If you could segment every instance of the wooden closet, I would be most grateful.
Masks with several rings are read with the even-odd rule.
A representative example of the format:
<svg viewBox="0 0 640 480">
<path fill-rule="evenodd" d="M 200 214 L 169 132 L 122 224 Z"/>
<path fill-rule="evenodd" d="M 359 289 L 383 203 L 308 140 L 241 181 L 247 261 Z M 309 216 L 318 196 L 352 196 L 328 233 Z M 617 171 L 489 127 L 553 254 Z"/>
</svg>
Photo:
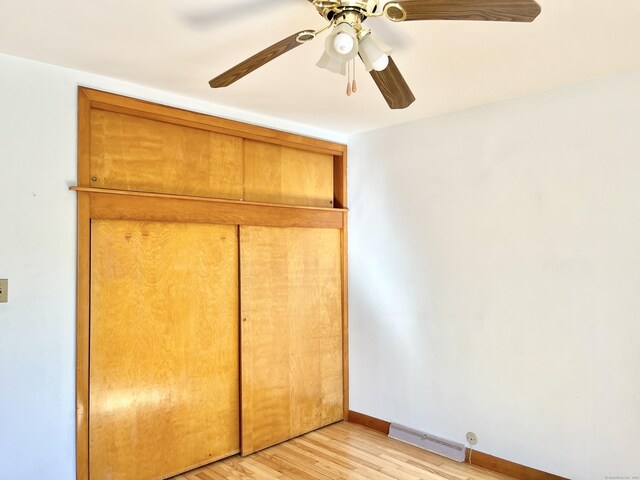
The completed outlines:
<svg viewBox="0 0 640 480">
<path fill-rule="evenodd" d="M 163 479 L 237 453 L 248 454 L 346 418 L 348 407 L 346 211 L 346 146 L 339 145 L 82 88 L 79 95 L 78 204 L 77 414 L 77 479 Z"/>
</svg>

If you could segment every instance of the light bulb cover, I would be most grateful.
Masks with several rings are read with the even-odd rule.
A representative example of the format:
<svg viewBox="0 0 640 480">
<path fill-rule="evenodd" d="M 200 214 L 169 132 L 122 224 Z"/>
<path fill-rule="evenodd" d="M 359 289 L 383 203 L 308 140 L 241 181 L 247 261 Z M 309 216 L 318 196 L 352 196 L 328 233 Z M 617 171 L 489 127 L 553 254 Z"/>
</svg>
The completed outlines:
<svg viewBox="0 0 640 480">
<path fill-rule="evenodd" d="M 359 49 L 358 45 L 357 34 L 354 28 L 347 23 L 341 23 L 335 27 L 331 34 L 327 38 L 325 44 L 325 51 L 316 66 L 341 75 L 346 75 L 347 71 L 347 63 L 355 58 L 358 54 Z M 338 51 L 341 45 L 348 47 L 351 43 L 351 47 L 350 52 Z M 349 37 L 351 42 L 344 37 Z"/>
<path fill-rule="evenodd" d="M 325 52 L 317 63 L 316 65 L 321 68 L 328 70 L 334 73 L 342 75 L 346 75 L 346 68 L 347 62 L 339 58 L 334 58 L 330 56 Z"/>
<path fill-rule="evenodd" d="M 347 23 L 341 23 L 335 27 L 332 33 L 328 37 L 325 43 L 325 52 L 331 57 L 340 59 L 346 62 L 355 58 L 358 54 L 358 43 L 357 34 L 354 28 Z M 339 47 L 346 42 L 345 35 L 351 38 L 352 49 L 348 52 L 336 50 L 336 43 Z"/>
<path fill-rule="evenodd" d="M 372 33 L 368 33 L 359 40 L 359 52 L 367 71 L 369 72 L 373 70 L 380 71 L 386 69 L 389 63 L 389 56 L 392 52 L 392 49 L 379 38 Z"/>
</svg>

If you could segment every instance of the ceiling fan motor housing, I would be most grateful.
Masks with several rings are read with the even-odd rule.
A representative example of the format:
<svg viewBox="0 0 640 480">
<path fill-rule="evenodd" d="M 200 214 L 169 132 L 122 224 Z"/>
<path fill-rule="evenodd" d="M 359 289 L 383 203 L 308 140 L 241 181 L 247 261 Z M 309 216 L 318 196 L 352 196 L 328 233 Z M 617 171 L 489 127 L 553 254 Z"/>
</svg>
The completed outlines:
<svg viewBox="0 0 640 480">
<path fill-rule="evenodd" d="M 328 20 L 331 21 L 339 15 L 349 12 L 357 13 L 362 17 L 361 21 L 376 13 L 378 6 L 378 0 L 338 0 L 334 1 L 312 0 L 312 2 L 320 14 L 321 15 Z"/>
</svg>

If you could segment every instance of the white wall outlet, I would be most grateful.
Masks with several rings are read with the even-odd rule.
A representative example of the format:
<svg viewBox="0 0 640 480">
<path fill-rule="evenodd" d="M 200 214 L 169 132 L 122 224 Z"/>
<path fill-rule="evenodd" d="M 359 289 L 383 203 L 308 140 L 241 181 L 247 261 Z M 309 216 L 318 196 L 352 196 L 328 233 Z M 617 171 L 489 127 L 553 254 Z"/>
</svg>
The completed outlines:
<svg viewBox="0 0 640 480">
<path fill-rule="evenodd" d="M 471 432 L 468 432 L 466 436 L 467 442 L 472 446 L 477 444 L 478 443 L 478 439 L 475 433 Z"/>
<path fill-rule="evenodd" d="M 8 280 L 4 279 L 0 279 L 0 303 L 7 303 L 8 301 Z"/>
</svg>

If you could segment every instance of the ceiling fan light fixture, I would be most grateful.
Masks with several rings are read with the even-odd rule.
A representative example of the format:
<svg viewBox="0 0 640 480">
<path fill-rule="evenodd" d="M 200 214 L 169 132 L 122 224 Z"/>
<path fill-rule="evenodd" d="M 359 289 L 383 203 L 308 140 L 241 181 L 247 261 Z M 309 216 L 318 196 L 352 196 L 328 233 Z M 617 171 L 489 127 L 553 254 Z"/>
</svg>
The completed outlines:
<svg viewBox="0 0 640 480">
<path fill-rule="evenodd" d="M 542 11 L 537 0 L 307 0 L 327 22 L 324 27 L 316 30 L 304 30 L 289 36 L 260 51 L 209 81 L 211 88 L 228 87 L 247 75 L 293 49 L 311 41 L 321 33 L 332 30 L 326 41 L 323 54 L 317 64 L 321 68 L 343 75 L 347 75 L 347 96 L 357 91 L 355 77 L 356 65 L 355 58 L 359 56 L 391 109 L 405 109 L 414 102 L 415 98 L 391 55 L 392 50 L 384 42 L 372 35 L 370 30 L 363 28 L 363 22 L 370 18 L 383 17 L 393 22 L 439 20 L 471 20 L 513 22 L 533 22 Z M 268 4 L 266 0 L 255 3 Z"/>
<path fill-rule="evenodd" d="M 380 39 L 371 33 L 368 33 L 359 40 L 359 52 L 367 71 L 370 72 L 373 70 L 378 71 L 382 71 L 386 69 L 389 64 L 389 57 L 392 53 L 392 49 Z"/>
<path fill-rule="evenodd" d="M 354 59 L 358 53 L 358 39 L 356 30 L 349 23 L 341 23 L 335 27 L 327 39 L 325 45 L 325 51 L 330 57 L 340 59 L 346 63 L 347 62 Z"/>
<path fill-rule="evenodd" d="M 342 75 L 346 75 L 347 62 L 342 60 L 338 58 L 334 58 L 330 56 L 325 52 L 317 63 L 316 65 L 319 67 L 330 71 L 330 72 Z"/>
<path fill-rule="evenodd" d="M 358 54 L 359 49 L 356 30 L 352 26 L 347 23 L 342 23 L 335 27 L 327 38 L 325 44 L 325 52 L 317 64 L 317 66 L 342 75 L 346 75 L 347 67 L 347 63 L 355 58 Z"/>
</svg>

